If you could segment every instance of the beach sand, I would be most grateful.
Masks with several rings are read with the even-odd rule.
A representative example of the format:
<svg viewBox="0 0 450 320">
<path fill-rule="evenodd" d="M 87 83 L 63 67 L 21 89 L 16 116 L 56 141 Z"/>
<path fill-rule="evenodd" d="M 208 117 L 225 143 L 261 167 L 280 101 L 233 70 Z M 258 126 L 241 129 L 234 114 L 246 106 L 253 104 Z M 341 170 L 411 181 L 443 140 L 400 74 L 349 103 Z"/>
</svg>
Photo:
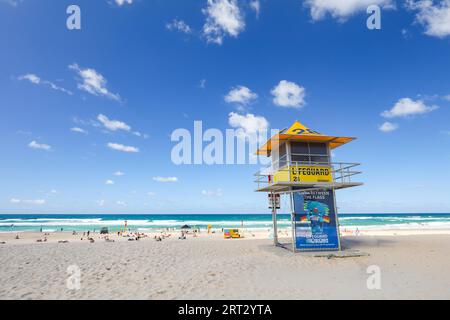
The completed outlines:
<svg viewBox="0 0 450 320">
<path fill-rule="evenodd" d="M 371 256 L 333 259 L 315 257 L 311 254 L 295 254 L 285 249 L 272 247 L 272 240 L 264 239 L 264 234 L 246 234 L 246 239 L 225 240 L 219 233 L 208 235 L 204 232 L 197 239 L 189 235 L 187 240 L 178 240 L 178 232 L 160 242 L 150 237 L 132 242 L 114 235 L 115 243 L 104 242 L 97 233 L 93 237 L 96 243 L 90 243 L 68 233 L 50 234 L 46 243 L 36 243 L 36 239 L 43 237 L 38 233 L 22 233 L 19 240 L 14 239 L 15 234 L 0 234 L 0 242 L 7 242 L 0 245 L 0 299 L 373 299 L 450 299 L 450 235 L 430 232 L 392 236 L 396 232 L 392 231 L 389 235 L 344 236 L 343 242 L 344 247 L 366 252 Z M 381 272 L 381 289 L 368 290 L 367 285 L 367 267 L 377 265 Z M 69 290 L 66 281 L 70 275 L 66 269 L 74 264 L 81 270 L 80 290 Z M 58 243 L 61 239 L 69 240 L 69 243 Z"/>
</svg>

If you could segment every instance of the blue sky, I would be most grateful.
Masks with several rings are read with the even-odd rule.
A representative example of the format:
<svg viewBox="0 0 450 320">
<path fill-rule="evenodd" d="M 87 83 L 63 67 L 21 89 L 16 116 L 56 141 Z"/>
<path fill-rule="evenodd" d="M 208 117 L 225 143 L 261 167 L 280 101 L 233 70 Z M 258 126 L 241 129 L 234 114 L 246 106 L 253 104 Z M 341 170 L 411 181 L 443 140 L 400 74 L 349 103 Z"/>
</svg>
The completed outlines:
<svg viewBox="0 0 450 320">
<path fill-rule="evenodd" d="M 362 187 L 337 192 L 340 212 L 450 212 L 449 181 L 450 139 L 450 1 L 353 0 L 343 3 L 336 1 L 262 0 L 258 1 L 212 0 L 56 1 L 0 0 L 0 112 L 1 118 L 0 213 L 263 213 L 268 211 L 266 195 L 254 193 L 253 173 L 259 169 L 258 165 L 175 166 L 171 160 L 171 133 L 178 128 L 193 130 L 193 121 L 202 120 L 204 128 L 229 129 L 232 116 L 246 130 L 262 125 L 281 130 L 297 119 L 322 133 L 358 137 L 357 141 L 335 150 L 335 161 L 363 163 Z M 377 4 L 381 7 L 382 30 L 369 30 L 366 26 L 368 4 Z M 71 3 L 81 7 L 81 30 L 68 30 L 66 9 Z"/>
</svg>

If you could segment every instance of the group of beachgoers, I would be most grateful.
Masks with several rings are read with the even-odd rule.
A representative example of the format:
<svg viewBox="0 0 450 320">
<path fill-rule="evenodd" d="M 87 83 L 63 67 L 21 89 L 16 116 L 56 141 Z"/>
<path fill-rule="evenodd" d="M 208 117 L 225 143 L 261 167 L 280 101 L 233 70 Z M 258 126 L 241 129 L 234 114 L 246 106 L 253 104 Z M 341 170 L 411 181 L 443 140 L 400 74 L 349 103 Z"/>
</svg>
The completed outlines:
<svg viewBox="0 0 450 320">
<path fill-rule="evenodd" d="M 166 228 L 158 230 L 156 234 L 154 232 L 148 233 L 141 232 L 127 227 L 112 231 L 105 227 L 104 228 L 85 231 L 78 231 L 74 230 L 71 232 L 72 238 L 60 240 L 57 243 L 67 243 L 72 239 L 78 240 L 84 242 L 94 243 L 99 240 L 107 242 L 115 242 L 121 239 L 126 238 L 127 241 L 138 241 L 144 238 L 151 238 L 155 241 L 160 242 L 173 238 L 175 234 L 179 233 L 178 240 L 187 240 L 188 238 L 198 238 L 202 231 L 200 228 L 185 225 L 179 228 Z M 64 232 L 64 228 L 58 228 L 58 231 L 50 233 L 48 232 L 44 232 L 41 227 L 39 239 L 34 240 L 38 243 L 54 242 L 56 235 Z M 208 234 L 214 234 L 217 232 L 213 229 L 212 225 L 209 225 L 204 231 Z M 15 237 L 16 240 L 21 239 L 22 234 L 18 233 Z M 0 242 L 0 244 L 6 244 L 6 242 Z M 222 229 L 223 234 L 226 229 Z M 254 238 L 256 236 L 251 233 Z"/>
</svg>

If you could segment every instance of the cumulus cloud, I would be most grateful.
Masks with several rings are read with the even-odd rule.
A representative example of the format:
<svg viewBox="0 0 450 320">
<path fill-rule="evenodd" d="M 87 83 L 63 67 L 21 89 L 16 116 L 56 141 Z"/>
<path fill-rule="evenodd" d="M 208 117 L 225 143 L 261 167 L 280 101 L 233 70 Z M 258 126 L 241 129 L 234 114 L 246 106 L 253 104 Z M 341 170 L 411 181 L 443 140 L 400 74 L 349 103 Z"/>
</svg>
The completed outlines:
<svg viewBox="0 0 450 320">
<path fill-rule="evenodd" d="M 187 23 L 182 20 L 175 19 L 165 25 L 168 30 L 174 31 L 178 31 L 183 33 L 188 34 L 192 33 L 192 29 Z"/>
<path fill-rule="evenodd" d="M 409 98 L 402 98 L 389 110 L 382 112 L 381 116 L 386 118 L 407 117 L 424 114 L 431 112 L 439 108 L 436 106 L 428 106 L 421 100 L 417 100 L 415 101 Z"/>
<path fill-rule="evenodd" d="M 236 87 L 231 89 L 228 94 L 224 98 L 227 103 L 234 103 L 243 106 L 247 106 L 258 98 L 258 95 L 250 90 L 250 89 L 244 86 L 238 86 Z"/>
<path fill-rule="evenodd" d="M 15 204 L 23 204 L 40 205 L 44 205 L 46 202 L 47 201 L 43 199 L 31 200 L 24 200 L 15 198 L 11 198 L 13 199 L 10 199 L 10 203 Z"/>
<path fill-rule="evenodd" d="M 129 153 L 138 153 L 139 151 L 139 149 L 135 147 L 131 146 L 127 146 L 122 144 L 114 143 L 109 143 L 107 144 L 108 148 L 109 148 L 113 150 L 118 151 Z"/>
<path fill-rule="evenodd" d="M 237 136 L 243 139 L 260 139 L 265 138 L 261 134 L 267 132 L 269 125 L 268 121 L 264 117 L 260 116 L 256 116 L 252 114 L 241 115 L 232 111 L 229 115 L 229 124 L 231 127 L 239 130 Z"/>
<path fill-rule="evenodd" d="M 220 45 L 223 43 L 223 39 L 226 35 L 236 38 L 245 28 L 245 21 L 236 0 L 207 0 L 207 6 L 202 11 L 206 17 L 206 21 L 203 27 L 203 32 L 208 42 L 216 43 Z"/>
<path fill-rule="evenodd" d="M 425 0 L 416 1 L 414 0 L 406 0 L 406 7 L 411 10 L 417 11 L 416 18 L 417 22 L 424 26 L 426 35 L 442 38 L 450 36 L 450 0 L 437 1 Z"/>
<path fill-rule="evenodd" d="M 52 149 L 50 145 L 45 144 L 41 143 L 37 143 L 39 142 L 33 140 L 33 141 L 28 144 L 28 148 L 29 147 L 33 149 L 49 151 Z"/>
<path fill-rule="evenodd" d="M 106 180 L 105 183 L 107 185 L 113 185 L 116 183 L 112 180 Z"/>
<path fill-rule="evenodd" d="M 300 86 L 293 82 L 285 81 L 287 80 L 281 80 L 279 84 L 272 89 L 271 94 L 274 96 L 273 101 L 275 105 L 283 107 L 294 108 L 301 108 L 305 103 L 305 88 Z"/>
<path fill-rule="evenodd" d="M 35 74 L 29 73 L 18 77 L 18 81 L 19 80 L 23 81 L 24 80 L 28 81 L 33 84 L 38 85 L 43 85 L 48 87 L 51 89 L 58 91 L 63 92 L 69 95 L 74 95 L 71 91 L 59 86 L 54 83 L 50 81 L 44 80 Z"/>
<path fill-rule="evenodd" d="M 156 176 L 158 177 L 153 177 L 153 180 L 157 182 L 168 183 L 178 182 L 178 178 L 176 177 L 166 177 Z"/>
<path fill-rule="evenodd" d="M 103 96 L 113 100 L 119 101 L 121 100 L 120 95 L 111 92 L 106 88 L 107 81 L 104 76 L 99 73 L 95 70 L 89 68 L 83 69 L 78 66 L 75 62 L 74 64 L 69 65 L 69 69 L 73 70 L 77 73 L 80 78 L 81 83 L 78 83 L 78 88 L 89 93 L 93 95 L 99 96 Z"/>
<path fill-rule="evenodd" d="M 397 125 L 399 124 L 388 122 L 384 122 L 383 124 L 379 126 L 379 130 L 383 132 L 391 132 L 397 130 L 399 126 Z"/>
<path fill-rule="evenodd" d="M 305 0 L 304 5 L 309 8 L 312 19 L 316 21 L 324 19 L 328 15 L 340 21 L 344 21 L 348 18 L 354 14 L 358 12 L 365 12 L 367 8 L 371 5 L 377 5 L 382 7 L 385 9 L 390 9 L 395 8 L 395 2 L 392 0 Z"/>
<path fill-rule="evenodd" d="M 125 123 L 117 120 L 111 120 L 106 116 L 102 114 L 98 115 L 97 120 L 107 129 L 113 131 L 122 130 L 126 131 L 130 131 L 131 127 Z"/>
<path fill-rule="evenodd" d="M 126 174 L 120 171 L 117 171 L 112 174 L 115 176 L 119 176 L 117 177 L 123 176 Z"/>
</svg>

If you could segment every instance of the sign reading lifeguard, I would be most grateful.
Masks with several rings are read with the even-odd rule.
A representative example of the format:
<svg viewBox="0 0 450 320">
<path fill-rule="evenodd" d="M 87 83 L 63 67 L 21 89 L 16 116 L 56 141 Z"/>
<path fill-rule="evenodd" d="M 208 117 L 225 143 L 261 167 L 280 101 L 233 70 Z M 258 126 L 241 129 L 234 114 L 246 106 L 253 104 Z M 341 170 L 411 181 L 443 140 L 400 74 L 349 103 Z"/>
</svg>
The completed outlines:
<svg viewBox="0 0 450 320">
<path fill-rule="evenodd" d="M 292 182 L 315 183 L 321 183 L 319 182 L 329 183 L 333 182 L 332 170 L 331 166 L 323 166 L 305 165 L 299 166 L 295 165 L 295 166 L 286 167 L 282 168 L 275 172 L 273 176 L 274 182 Z"/>
<path fill-rule="evenodd" d="M 333 182 L 332 172 L 332 168 L 329 166 L 291 166 L 290 169 L 290 181 L 293 182 Z"/>
</svg>

